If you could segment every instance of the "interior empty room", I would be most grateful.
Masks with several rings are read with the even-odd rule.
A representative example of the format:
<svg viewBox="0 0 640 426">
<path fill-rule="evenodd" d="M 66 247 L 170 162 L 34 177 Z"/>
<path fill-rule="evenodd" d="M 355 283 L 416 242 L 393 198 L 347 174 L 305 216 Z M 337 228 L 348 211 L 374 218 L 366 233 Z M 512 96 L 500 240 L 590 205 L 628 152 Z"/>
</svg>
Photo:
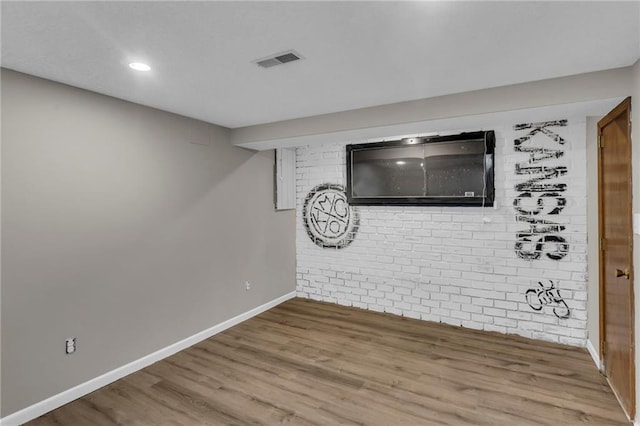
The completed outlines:
<svg viewBox="0 0 640 426">
<path fill-rule="evenodd" d="M 0 425 L 337 425 L 639 425 L 640 381 L 636 308 L 640 299 L 640 124 L 640 1 L 1 1 Z"/>
</svg>

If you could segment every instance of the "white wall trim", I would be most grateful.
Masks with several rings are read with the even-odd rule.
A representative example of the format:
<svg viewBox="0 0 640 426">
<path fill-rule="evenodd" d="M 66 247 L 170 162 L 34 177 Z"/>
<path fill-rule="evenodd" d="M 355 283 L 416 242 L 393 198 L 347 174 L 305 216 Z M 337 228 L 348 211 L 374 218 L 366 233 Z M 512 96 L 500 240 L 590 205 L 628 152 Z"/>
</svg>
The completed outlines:
<svg viewBox="0 0 640 426">
<path fill-rule="evenodd" d="M 0 419 L 0 426 L 16 426 L 36 418 L 46 413 L 135 372 L 204 340 L 276 306 L 297 296 L 295 291 L 286 294 L 266 303 L 175 343 L 150 354 L 76 386 Z"/>
<path fill-rule="evenodd" d="M 593 360 L 597 367 L 599 371 L 602 371 L 603 367 L 599 357 L 598 352 L 595 348 L 590 340 L 587 340 L 586 347 Z"/>
</svg>

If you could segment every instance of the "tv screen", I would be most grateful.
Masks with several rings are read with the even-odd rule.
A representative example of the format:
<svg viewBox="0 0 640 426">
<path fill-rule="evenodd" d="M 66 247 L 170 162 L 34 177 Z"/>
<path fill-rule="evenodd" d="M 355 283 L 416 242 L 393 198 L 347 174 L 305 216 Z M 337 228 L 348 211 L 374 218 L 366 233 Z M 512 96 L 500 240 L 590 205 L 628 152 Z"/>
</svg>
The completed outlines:
<svg viewBox="0 0 640 426">
<path fill-rule="evenodd" d="M 384 142 L 347 146 L 347 196 L 350 204 L 359 205 L 401 204 L 410 205 L 458 205 L 463 206 L 494 205 L 494 178 L 493 167 L 495 140 L 494 131 L 482 131 L 456 135 L 413 138 Z"/>
</svg>

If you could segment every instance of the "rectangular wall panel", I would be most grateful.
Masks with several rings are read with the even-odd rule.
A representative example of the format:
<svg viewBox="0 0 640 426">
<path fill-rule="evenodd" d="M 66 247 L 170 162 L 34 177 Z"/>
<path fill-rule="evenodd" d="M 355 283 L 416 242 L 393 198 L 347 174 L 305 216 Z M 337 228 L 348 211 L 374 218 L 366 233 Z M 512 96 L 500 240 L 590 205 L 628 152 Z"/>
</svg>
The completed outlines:
<svg viewBox="0 0 640 426">
<path fill-rule="evenodd" d="M 284 210 L 295 209 L 296 196 L 295 187 L 295 169 L 296 153 L 295 148 L 280 148 L 276 150 L 275 159 L 276 166 L 275 171 L 276 210 Z"/>
</svg>

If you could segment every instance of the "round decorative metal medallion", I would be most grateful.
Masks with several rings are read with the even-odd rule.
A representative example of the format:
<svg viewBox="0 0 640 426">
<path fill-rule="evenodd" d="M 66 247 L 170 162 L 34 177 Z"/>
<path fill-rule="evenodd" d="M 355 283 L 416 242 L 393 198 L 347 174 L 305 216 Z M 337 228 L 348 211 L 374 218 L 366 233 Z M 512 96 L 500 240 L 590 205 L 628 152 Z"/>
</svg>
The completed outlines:
<svg viewBox="0 0 640 426">
<path fill-rule="evenodd" d="M 312 189 L 305 199 L 303 210 L 303 221 L 308 234 L 312 241 L 317 245 L 324 248 L 343 248 L 349 245 L 355 238 L 359 224 L 359 214 L 357 209 L 348 204 L 344 186 L 336 184 L 322 184 Z"/>
</svg>

